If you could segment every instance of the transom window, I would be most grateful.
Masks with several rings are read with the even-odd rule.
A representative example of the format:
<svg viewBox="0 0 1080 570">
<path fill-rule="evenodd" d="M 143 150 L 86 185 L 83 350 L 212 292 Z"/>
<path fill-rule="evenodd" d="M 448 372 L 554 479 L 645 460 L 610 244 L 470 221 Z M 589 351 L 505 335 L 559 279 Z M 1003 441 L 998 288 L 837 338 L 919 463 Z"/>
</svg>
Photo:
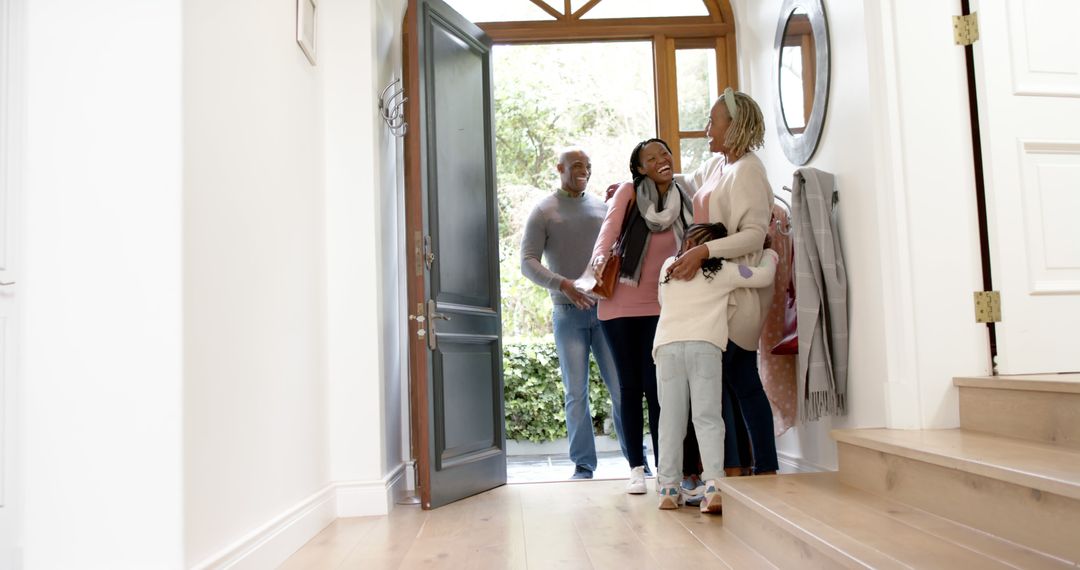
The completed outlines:
<svg viewBox="0 0 1080 570">
<path fill-rule="evenodd" d="M 665 18 L 669 17 L 710 16 L 709 2 L 698 0 L 610 0 L 446 0 L 448 4 L 460 13 L 475 22 L 525 21 L 532 20 L 540 21 L 570 17 L 578 19 Z"/>
<path fill-rule="evenodd" d="M 690 172 L 710 156 L 704 130 L 711 103 L 725 87 L 738 88 L 734 19 L 729 0 L 446 0 L 449 5 L 479 26 L 497 44 L 532 44 L 645 40 L 651 42 L 656 124 L 655 134 L 671 145 L 678 171 Z M 654 133 L 640 133 L 644 138 Z"/>
</svg>

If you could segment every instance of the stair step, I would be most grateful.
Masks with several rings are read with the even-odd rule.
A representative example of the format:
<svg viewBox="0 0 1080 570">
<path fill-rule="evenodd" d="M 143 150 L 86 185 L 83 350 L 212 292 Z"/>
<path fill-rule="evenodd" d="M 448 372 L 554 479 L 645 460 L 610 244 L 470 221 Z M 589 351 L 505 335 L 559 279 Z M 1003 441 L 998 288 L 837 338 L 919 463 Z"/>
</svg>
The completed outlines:
<svg viewBox="0 0 1080 570">
<path fill-rule="evenodd" d="M 961 428 L 966 429 L 1080 448 L 1080 374 L 1043 374 L 1039 375 L 980 377 L 957 377 L 953 383 L 959 388 Z"/>
<path fill-rule="evenodd" d="M 837 472 L 828 472 L 758 477 L 725 479 L 720 482 L 724 493 L 724 526 L 782 568 L 1050 568 L 1068 568 L 1072 565 L 935 515 L 843 484 Z"/>
<path fill-rule="evenodd" d="M 845 483 L 916 507 L 1073 562 L 1080 562 L 1080 542 L 1076 538 L 1080 523 L 1080 451 L 1053 445 L 963 430 L 837 430 L 832 433 L 838 444 L 841 480 Z"/>
<path fill-rule="evenodd" d="M 909 430 L 863 429 L 859 430 L 833 430 L 833 437 L 838 441 L 966 472 L 1080 500 L 1080 452 L 1047 444 L 957 429 L 943 430 Z"/>
</svg>

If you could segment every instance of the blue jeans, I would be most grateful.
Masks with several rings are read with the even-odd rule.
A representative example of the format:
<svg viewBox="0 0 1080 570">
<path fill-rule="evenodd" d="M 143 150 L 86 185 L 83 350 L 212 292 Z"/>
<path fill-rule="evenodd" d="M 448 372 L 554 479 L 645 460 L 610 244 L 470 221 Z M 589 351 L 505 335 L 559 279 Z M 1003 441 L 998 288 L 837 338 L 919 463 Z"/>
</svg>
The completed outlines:
<svg viewBox="0 0 1080 570">
<path fill-rule="evenodd" d="M 566 420 L 570 446 L 569 457 L 579 467 L 592 471 L 596 470 L 597 462 L 589 400 L 589 355 L 591 350 L 599 366 L 601 376 L 609 391 L 612 402 L 612 418 L 624 457 L 627 453 L 625 440 L 622 429 L 620 392 L 614 362 L 608 342 L 599 324 L 596 306 L 584 311 L 570 304 L 555 304 L 553 311 L 554 336 L 564 387 Z"/>
<path fill-rule="evenodd" d="M 659 420 L 659 440 L 661 448 L 658 476 L 661 486 L 678 486 L 684 474 L 683 451 L 686 445 L 687 417 L 691 418 L 697 434 L 703 468 L 702 479 L 713 480 L 724 476 L 724 454 L 725 424 L 722 411 L 722 367 L 723 351 L 713 344 L 701 341 L 677 341 L 658 346 L 655 357 L 661 413 Z"/>
</svg>

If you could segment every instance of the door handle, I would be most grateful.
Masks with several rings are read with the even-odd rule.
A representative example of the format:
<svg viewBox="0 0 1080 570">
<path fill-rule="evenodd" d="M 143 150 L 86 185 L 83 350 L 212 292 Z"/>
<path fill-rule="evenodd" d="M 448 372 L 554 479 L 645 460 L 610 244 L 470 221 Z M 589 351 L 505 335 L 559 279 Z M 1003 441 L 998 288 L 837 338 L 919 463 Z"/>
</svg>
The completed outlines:
<svg viewBox="0 0 1080 570">
<path fill-rule="evenodd" d="M 428 327 L 427 337 L 429 349 L 433 351 L 437 349 L 437 344 L 435 326 L 435 321 L 440 320 L 451 321 L 451 316 L 436 312 L 436 301 L 428 299 L 426 308 Z"/>
<path fill-rule="evenodd" d="M 7 282 L 0 281 L 0 286 L 10 286 L 15 284 L 16 283 L 15 281 Z"/>
</svg>

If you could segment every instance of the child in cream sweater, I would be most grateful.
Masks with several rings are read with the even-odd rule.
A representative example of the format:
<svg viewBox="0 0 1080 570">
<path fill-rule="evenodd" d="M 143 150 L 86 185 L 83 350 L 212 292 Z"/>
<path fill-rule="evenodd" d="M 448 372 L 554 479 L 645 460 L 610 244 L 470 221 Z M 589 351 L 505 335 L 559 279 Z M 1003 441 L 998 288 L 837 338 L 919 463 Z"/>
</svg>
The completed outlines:
<svg viewBox="0 0 1080 570">
<path fill-rule="evenodd" d="M 721 503 L 717 479 L 723 475 L 725 426 L 722 415 L 722 360 L 724 347 L 728 345 L 728 297 L 734 289 L 767 287 L 772 284 L 778 258 L 776 252 L 767 248 L 759 266 L 753 267 L 731 263 L 719 258 L 706 259 L 700 270 L 689 282 L 667 278 L 668 269 L 676 258 L 670 258 L 662 265 L 658 295 L 661 311 L 653 345 L 653 357 L 657 367 L 658 391 L 661 410 L 659 422 L 659 509 L 675 509 L 682 503 L 679 487 L 682 476 L 682 444 L 686 431 L 688 414 L 691 408 L 701 454 L 706 490 L 700 508 L 702 512 L 721 512 Z M 693 224 L 686 230 L 681 251 L 727 236 L 724 224 Z"/>
</svg>

